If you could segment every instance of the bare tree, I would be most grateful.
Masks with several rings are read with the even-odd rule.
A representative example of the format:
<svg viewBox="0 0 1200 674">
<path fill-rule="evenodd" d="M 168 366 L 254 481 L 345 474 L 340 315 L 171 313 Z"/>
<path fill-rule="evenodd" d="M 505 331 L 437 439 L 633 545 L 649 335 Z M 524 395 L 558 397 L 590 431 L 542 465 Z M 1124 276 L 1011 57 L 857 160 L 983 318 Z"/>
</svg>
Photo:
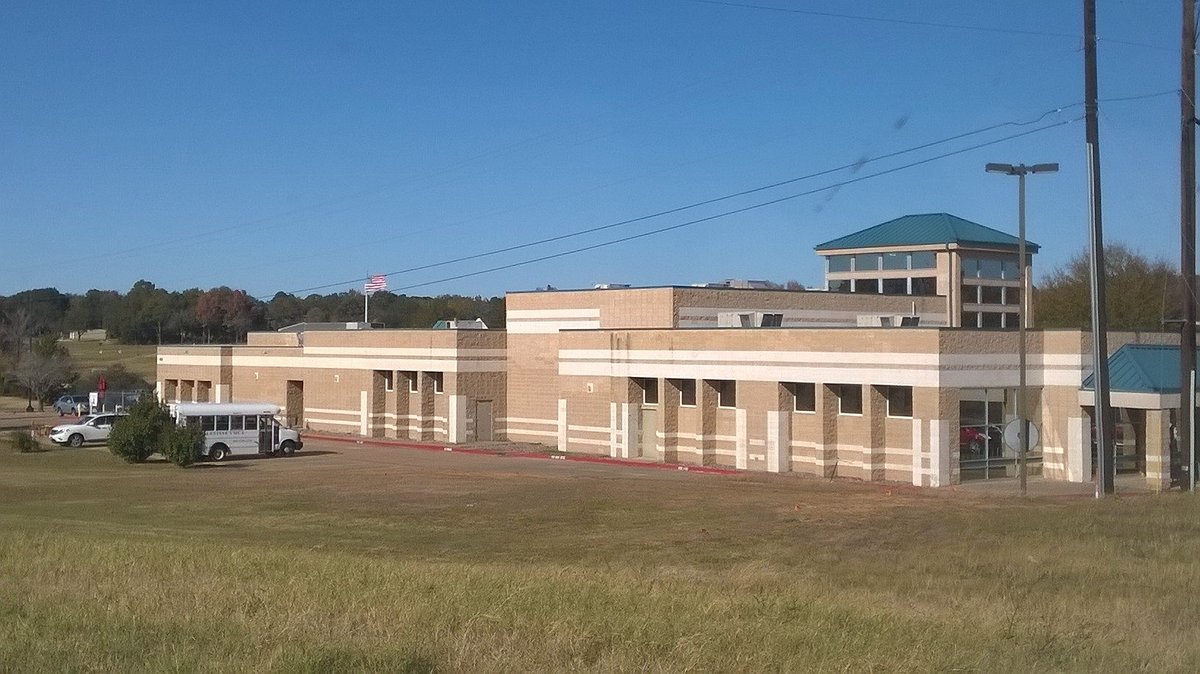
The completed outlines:
<svg viewBox="0 0 1200 674">
<path fill-rule="evenodd" d="M 33 342 L 30 348 L 18 352 L 13 370 L 13 377 L 27 392 L 27 411 L 33 411 L 33 399 L 38 400 L 38 410 L 43 412 L 46 398 L 67 383 L 72 375 L 72 361 L 69 354 L 52 335 L 45 335 Z"/>
</svg>

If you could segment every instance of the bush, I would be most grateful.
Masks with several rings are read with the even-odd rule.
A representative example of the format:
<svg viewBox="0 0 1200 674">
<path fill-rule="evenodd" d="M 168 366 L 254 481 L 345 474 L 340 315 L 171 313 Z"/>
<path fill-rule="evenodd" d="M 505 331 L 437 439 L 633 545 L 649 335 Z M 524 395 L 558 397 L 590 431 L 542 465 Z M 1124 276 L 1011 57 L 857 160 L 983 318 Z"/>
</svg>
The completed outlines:
<svg viewBox="0 0 1200 674">
<path fill-rule="evenodd" d="M 130 463 L 144 462 L 150 455 L 156 452 L 164 429 L 173 422 L 166 407 L 158 402 L 154 395 L 145 395 L 128 410 L 128 415 L 121 418 L 114 424 L 109 440 L 109 449 L 115 455 Z"/>
<path fill-rule="evenodd" d="M 9 436 L 10 445 L 18 452 L 23 453 L 30 453 L 38 451 L 42 448 L 37 440 L 28 432 L 16 430 L 11 432 Z"/>
<path fill-rule="evenodd" d="M 177 465 L 184 467 L 196 462 L 199 458 L 204 439 L 204 432 L 197 426 L 178 426 L 168 416 L 168 424 L 162 428 L 159 438 L 159 450 L 166 459 Z"/>
</svg>

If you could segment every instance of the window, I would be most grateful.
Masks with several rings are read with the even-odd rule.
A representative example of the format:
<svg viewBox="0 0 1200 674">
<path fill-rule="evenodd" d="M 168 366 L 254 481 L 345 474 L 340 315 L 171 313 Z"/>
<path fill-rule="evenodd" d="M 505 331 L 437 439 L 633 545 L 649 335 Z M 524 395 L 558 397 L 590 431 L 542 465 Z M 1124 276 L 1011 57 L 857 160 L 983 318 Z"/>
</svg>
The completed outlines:
<svg viewBox="0 0 1200 674">
<path fill-rule="evenodd" d="M 401 371 L 401 377 L 407 381 L 408 385 L 408 392 L 418 392 L 418 377 L 416 371 Z"/>
<path fill-rule="evenodd" d="M 988 304 L 1002 304 L 1003 294 L 1003 288 L 1000 286 L 981 286 L 981 303 Z"/>
<path fill-rule="evenodd" d="M 979 260 L 974 258 L 962 258 L 962 275 L 964 279 L 971 278 L 979 278 Z"/>
<path fill-rule="evenodd" d="M 718 400 L 718 407 L 725 408 L 732 408 L 736 407 L 736 382 L 731 380 L 716 380 L 711 383 L 717 392 Z"/>
<path fill-rule="evenodd" d="M 640 387 L 642 395 L 642 403 L 646 405 L 657 405 L 659 401 L 658 386 L 658 380 L 655 378 L 635 378 L 634 381 Z"/>
<path fill-rule="evenodd" d="M 201 416 L 201 429 L 206 432 L 215 430 L 215 422 L 213 416 Z"/>
<path fill-rule="evenodd" d="M 439 394 L 444 392 L 444 380 L 442 372 L 429 372 L 428 374 L 433 385 L 434 392 Z"/>
<path fill-rule="evenodd" d="M 915 277 L 911 279 L 911 294 L 915 296 L 935 296 L 937 293 L 937 282 L 935 277 Z"/>
<path fill-rule="evenodd" d="M 854 256 L 854 271 L 858 272 L 867 271 L 879 271 L 879 254 L 871 254 L 859 254 Z"/>
<path fill-rule="evenodd" d="M 900 295 L 908 294 L 908 287 L 907 279 L 902 278 L 900 279 L 883 279 L 883 294 Z"/>
<path fill-rule="evenodd" d="M 1018 264 L 1019 260 L 1015 259 L 1004 259 L 1002 262 L 1002 273 L 1004 278 L 1010 280 L 1015 280 L 1019 278 L 1019 273 Z"/>
<path fill-rule="evenodd" d="M 908 253 L 884 253 L 882 257 L 883 259 L 883 269 L 888 270 L 904 270 L 908 269 Z"/>
<path fill-rule="evenodd" d="M 812 383 L 790 383 L 785 385 L 794 397 L 794 402 L 793 409 L 797 412 L 815 412 L 815 385 Z"/>
<path fill-rule="evenodd" d="M 384 371 L 376 370 L 376 377 L 382 379 L 384 390 L 390 392 L 394 390 L 394 373 L 391 371 Z"/>
<path fill-rule="evenodd" d="M 832 273 L 845 272 L 851 271 L 851 256 L 846 255 L 827 256 L 828 266 L 828 272 Z"/>
<path fill-rule="evenodd" d="M 965 304 L 975 304 L 979 303 L 979 286 L 964 284 L 961 289 L 962 301 Z"/>
<path fill-rule="evenodd" d="M 777 313 L 767 313 L 762 315 L 761 323 L 761 327 L 782 327 L 783 314 Z"/>
<path fill-rule="evenodd" d="M 240 415 L 232 415 L 229 417 L 230 421 L 230 430 L 237 431 L 243 430 L 243 417 Z"/>
<path fill-rule="evenodd" d="M 879 290 L 879 279 L 854 279 L 854 293 L 878 294 Z"/>
<path fill-rule="evenodd" d="M 912 388 L 904 386 L 889 386 L 883 387 L 887 402 L 887 416 L 892 417 L 902 417 L 911 418 L 913 415 L 913 405 Z"/>
<path fill-rule="evenodd" d="M 828 290 L 832 292 L 848 293 L 851 292 L 851 282 L 847 280 L 828 281 Z"/>
<path fill-rule="evenodd" d="M 1003 327 L 1016 329 L 1020 327 L 1019 314 L 1017 313 L 1004 313 L 1005 326 Z"/>
<path fill-rule="evenodd" d="M 911 253 L 911 269 L 931 269 L 936 267 L 936 254 L 932 251 L 920 251 Z"/>
<path fill-rule="evenodd" d="M 978 323 L 979 321 L 979 312 L 974 312 L 966 311 L 961 313 L 961 327 L 968 328 L 975 328 L 979 327 Z"/>
<path fill-rule="evenodd" d="M 679 404 L 682 406 L 696 406 L 696 381 L 692 379 L 684 379 L 682 380 L 673 380 L 680 393 L 680 399 Z"/>
<path fill-rule="evenodd" d="M 1004 303 L 1011 305 L 1020 305 L 1020 295 L 1021 291 L 1019 288 L 1011 287 L 1005 287 L 1005 292 Z"/>
<path fill-rule="evenodd" d="M 981 327 L 986 328 L 1002 328 L 1002 314 L 997 312 L 981 312 Z"/>
<path fill-rule="evenodd" d="M 215 416 L 214 430 L 219 431 L 230 431 L 230 417 L 226 415 Z"/>
<path fill-rule="evenodd" d="M 839 399 L 839 413 L 845 415 L 856 414 L 862 414 L 862 387 L 859 385 L 839 384 L 831 385 L 835 390 Z"/>
<path fill-rule="evenodd" d="M 980 273 L 980 278 L 997 280 L 1003 278 L 1003 264 L 1001 260 L 996 258 L 985 258 L 979 261 Z"/>
<path fill-rule="evenodd" d="M 258 417 L 253 415 L 248 415 L 244 417 L 244 423 L 243 428 L 247 431 L 254 431 L 258 430 Z"/>
</svg>

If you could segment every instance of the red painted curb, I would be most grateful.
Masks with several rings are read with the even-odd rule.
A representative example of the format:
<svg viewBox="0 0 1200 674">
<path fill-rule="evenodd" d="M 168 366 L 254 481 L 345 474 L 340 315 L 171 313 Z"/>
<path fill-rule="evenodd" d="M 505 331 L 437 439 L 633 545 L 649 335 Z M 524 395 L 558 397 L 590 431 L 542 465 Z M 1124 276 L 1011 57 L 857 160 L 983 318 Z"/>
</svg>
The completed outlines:
<svg viewBox="0 0 1200 674">
<path fill-rule="evenodd" d="M 454 447 L 441 444 L 418 443 L 380 439 L 337 436 L 308 432 L 305 437 L 322 440 L 352 444 L 391 447 L 429 451 L 439 451 L 477 455 L 531 459 L 551 459 L 649 469 L 672 470 L 705 474 L 728 475 L 736 475 L 741 471 L 717 467 L 670 463 L 653 463 L 602 456 L 574 455 L 567 455 L 525 451 L 513 452 L 466 447 Z"/>
</svg>

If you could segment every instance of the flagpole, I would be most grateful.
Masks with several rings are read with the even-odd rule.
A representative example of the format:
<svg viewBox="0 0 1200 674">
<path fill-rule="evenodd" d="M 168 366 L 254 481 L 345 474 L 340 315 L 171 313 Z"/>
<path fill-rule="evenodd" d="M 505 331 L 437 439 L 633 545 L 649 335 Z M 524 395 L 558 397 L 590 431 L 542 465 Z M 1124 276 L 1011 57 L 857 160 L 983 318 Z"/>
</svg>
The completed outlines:
<svg viewBox="0 0 1200 674">
<path fill-rule="evenodd" d="M 370 294 L 364 285 L 364 323 L 369 325 L 369 300 Z"/>
</svg>

